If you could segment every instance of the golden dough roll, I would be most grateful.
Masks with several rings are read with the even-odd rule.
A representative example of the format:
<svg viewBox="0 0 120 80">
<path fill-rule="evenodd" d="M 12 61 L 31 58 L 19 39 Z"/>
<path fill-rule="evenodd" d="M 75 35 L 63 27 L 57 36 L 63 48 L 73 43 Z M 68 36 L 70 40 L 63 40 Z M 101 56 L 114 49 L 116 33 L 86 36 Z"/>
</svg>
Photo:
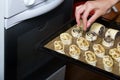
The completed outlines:
<svg viewBox="0 0 120 80">
<path fill-rule="evenodd" d="M 103 58 L 104 69 L 109 72 L 111 72 L 113 67 L 113 62 L 112 58 L 108 55 L 105 55 Z"/>
<path fill-rule="evenodd" d="M 78 38 L 76 42 L 79 48 L 85 51 L 89 49 L 89 43 L 85 38 L 81 37 L 79 38 Z"/>
<path fill-rule="evenodd" d="M 72 42 L 72 36 L 68 33 L 61 33 L 60 35 L 60 39 L 63 43 L 65 45 L 70 45 Z"/>
<path fill-rule="evenodd" d="M 100 35 L 104 33 L 105 31 L 105 26 L 102 24 L 96 22 L 92 24 L 90 30 L 92 32 L 94 32 L 98 35 Z"/>
<path fill-rule="evenodd" d="M 81 52 L 79 48 L 78 46 L 77 48 L 77 46 L 73 44 L 74 45 L 70 45 L 69 48 L 69 53 L 72 58 L 79 59 L 80 54 Z"/>
<path fill-rule="evenodd" d="M 114 49 L 110 49 L 109 52 L 109 53 L 112 57 L 114 59 L 118 62 L 120 62 L 120 50 L 119 52 L 117 48 L 112 48 Z"/>
<path fill-rule="evenodd" d="M 73 37 L 77 38 L 82 37 L 83 31 L 81 28 L 82 27 L 74 27 L 73 29 L 72 27 L 71 33 Z"/>
<path fill-rule="evenodd" d="M 91 51 L 86 51 L 85 54 L 85 59 L 87 63 L 91 65 L 96 66 L 97 59 L 96 58 L 95 54 Z"/>
<path fill-rule="evenodd" d="M 62 42 L 59 40 L 57 41 L 55 41 L 54 44 L 54 50 L 60 53 L 65 54 L 64 50 L 64 46 Z"/>
<path fill-rule="evenodd" d="M 93 47 L 94 52 L 96 55 L 97 56 L 101 58 L 103 58 L 104 54 L 105 56 L 105 51 L 104 47 L 100 44 L 94 44 Z"/>
</svg>

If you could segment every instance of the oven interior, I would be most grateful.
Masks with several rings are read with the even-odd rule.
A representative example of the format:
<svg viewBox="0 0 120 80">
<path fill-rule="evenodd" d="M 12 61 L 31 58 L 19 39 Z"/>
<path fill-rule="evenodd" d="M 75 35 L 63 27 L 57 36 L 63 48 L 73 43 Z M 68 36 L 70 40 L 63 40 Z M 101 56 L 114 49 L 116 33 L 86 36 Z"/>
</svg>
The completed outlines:
<svg viewBox="0 0 120 80">
<path fill-rule="evenodd" d="M 64 49 L 65 53 L 66 54 L 62 54 L 54 50 L 54 46 L 53 45 L 54 41 L 59 41 L 60 39 L 60 34 L 64 33 L 65 32 L 69 33 L 71 36 L 71 28 L 74 27 L 74 26 L 76 23 L 75 19 L 73 19 L 67 23 L 62 26 L 64 27 L 62 27 L 57 31 L 47 38 L 44 39 L 41 43 L 39 47 L 39 48 L 43 50 L 47 53 L 55 56 L 64 60 L 65 62 L 66 60 L 69 64 L 69 62 L 73 64 L 81 67 L 85 69 L 86 70 L 93 72 L 95 72 L 101 74 L 103 75 L 101 76 L 107 77 L 109 79 L 119 79 L 120 77 L 118 73 L 117 74 L 115 73 L 110 72 L 112 73 L 110 73 L 100 68 L 96 67 L 92 67 L 92 66 L 85 63 L 83 62 L 85 62 L 83 58 L 84 58 L 84 52 L 83 50 L 83 55 L 81 58 L 82 52 L 79 59 L 75 59 L 70 57 L 68 47 L 68 45 L 66 45 L 64 46 L 65 50 Z M 112 21 L 106 21 L 108 20 L 102 17 L 98 19 L 94 22 L 97 22 L 103 24 L 105 26 L 107 27 L 105 28 L 111 28 L 115 29 L 120 30 L 119 27 L 119 26 L 116 22 Z M 120 33 L 119 31 L 116 35 L 116 40 L 118 43 L 119 39 Z M 72 42 L 69 46 L 73 44 L 77 44 L 75 42 L 76 38 L 74 38 L 73 37 Z M 98 42 L 99 42 L 99 40 L 95 41 Z M 101 63 L 99 66 L 102 66 Z M 99 59 L 98 62 L 100 62 Z M 69 75 L 71 74 L 69 73 L 68 73 Z M 101 42 L 100 40 L 100 42 L 99 45 Z M 93 44 L 95 43 L 94 41 Z M 77 71 L 76 74 L 77 76 Z M 98 66 L 98 64 L 96 65 Z M 88 80 L 87 78 L 86 80 Z M 89 29 L 88 30 L 89 32 Z M 92 42 L 91 43 L 92 45 Z"/>
</svg>

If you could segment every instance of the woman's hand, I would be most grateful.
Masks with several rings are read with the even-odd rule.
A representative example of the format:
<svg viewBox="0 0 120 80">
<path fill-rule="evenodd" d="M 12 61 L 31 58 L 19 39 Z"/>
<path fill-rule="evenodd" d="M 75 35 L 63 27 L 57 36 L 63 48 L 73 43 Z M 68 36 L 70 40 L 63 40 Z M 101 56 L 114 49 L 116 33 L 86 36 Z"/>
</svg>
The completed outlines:
<svg viewBox="0 0 120 80">
<path fill-rule="evenodd" d="M 98 17 L 99 17 L 105 14 L 106 14 L 106 13 L 112 6 L 116 4 L 119 0 L 97 0 L 93 1 L 88 1 L 83 5 L 77 6 L 76 9 L 75 14 L 77 25 L 80 26 L 80 20 L 82 17 L 84 28 L 85 31 Z M 88 17 L 90 12 L 93 11 L 94 9 L 94 13 L 89 19 L 88 21 L 87 19 Z"/>
</svg>

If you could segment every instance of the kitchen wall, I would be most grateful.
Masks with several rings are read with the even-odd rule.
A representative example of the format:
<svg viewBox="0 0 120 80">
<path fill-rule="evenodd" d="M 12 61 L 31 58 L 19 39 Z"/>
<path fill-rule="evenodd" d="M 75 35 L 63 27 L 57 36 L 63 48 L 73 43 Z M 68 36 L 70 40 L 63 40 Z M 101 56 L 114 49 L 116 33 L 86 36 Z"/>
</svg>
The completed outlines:
<svg viewBox="0 0 120 80">
<path fill-rule="evenodd" d="M 0 15 L 0 80 L 4 80 L 4 0 L 0 0 L 0 12 L 1 10 Z"/>
</svg>

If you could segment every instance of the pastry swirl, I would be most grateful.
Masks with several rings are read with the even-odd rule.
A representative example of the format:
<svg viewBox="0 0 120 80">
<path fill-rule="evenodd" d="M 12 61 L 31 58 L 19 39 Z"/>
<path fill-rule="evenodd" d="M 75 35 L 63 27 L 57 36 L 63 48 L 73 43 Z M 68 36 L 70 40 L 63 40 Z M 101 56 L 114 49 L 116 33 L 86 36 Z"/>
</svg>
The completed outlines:
<svg viewBox="0 0 120 80">
<path fill-rule="evenodd" d="M 86 51 L 85 54 L 85 59 L 87 63 L 91 65 L 96 66 L 97 59 L 96 58 L 95 54 L 91 51 Z"/>
<path fill-rule="evenodd" d="M 119 31 L 114 29 L 111 29 L 111 28 L 107 30 L 105 34 L 105 37 L 110 36 L 114 41 L 116 37 L 116 36 Z"/>
<path fill-rule="evenodd" d="M 90 30 L 92 32 L 94 32 L 98 35 L 102 35 L 105 31 L 105 26 L 99 23 L 96 22 L 92 24 Z"/>
<path fill-rule="evenodd" d="M 65 54 L 64 50 L 64 46 L 62 42 L 60 41 L 55 41 L 54 43 L 54 47 L 55 51 L 59 52 L 60 53 Z"/>
<path fill-rule="evenodd" d="M 104 54 L 105 54 L 105 50 L 103 46 L 100 44 L 94 44 L 93 47 L 94 52 L 98 57 L 103 58 Z"/>
<path fill-rule="evenodd" d="M 79 48 L 75 45 L 70 45 L 69 48 L 69 52 L 70 56 L 76 59 L 79 59 L 80 53 L 81 52 Z"/>
<path fill-rule="evenodd" d="M 71 32 L 71 33 L 73 37 L 78 38 L 82 36 L 83 31 L 81 27 L 76 27 L 72 29 Z"/>
<path fill-rule="evenodd" d="M 113 71 L 112 70 L 113 65 L 113 61 L 111 57 L 107 55 L 103 57 L 103 59 L 104 69 L 109 72 Z"/>
<path fill-rule="evenodd" d="M 112 37 L 108 35 L 107 37 L 103 38 L 102 44 L 107 47 L 112 47 L 114 44 L 114 40 L 111 38 Z"/>
<path fill-rule="evenodd" d="M 119 52 L 117 48 L 112 48 L 114 49 L 110 49 L 109 52 L 109 53 L 112 57 L 114 59 L 118 62 L 120 62 L 120 50 Z"/>
<path fill-rule="evenodd" d="M 86 40 L 91 41 L 95 41 L 97 38 L 97 34 L 94 32 L 87 32 L 85 36 Z"/>
<path fill-rule="evenodd" d="M 79 38 L 78 38 L 76 42 L 79 48 L 83 50 L 88 50 L 89 48 L 89 43 L 85 38 L 81 37 Z"/>
<path fill-rule="evenodd" d="M 72 36 L 68 33 L 62 33 L 61 35 L 60 33 L 60 38 L 64 45 L 70 45 L 72 42 Z"/>
</svg>

